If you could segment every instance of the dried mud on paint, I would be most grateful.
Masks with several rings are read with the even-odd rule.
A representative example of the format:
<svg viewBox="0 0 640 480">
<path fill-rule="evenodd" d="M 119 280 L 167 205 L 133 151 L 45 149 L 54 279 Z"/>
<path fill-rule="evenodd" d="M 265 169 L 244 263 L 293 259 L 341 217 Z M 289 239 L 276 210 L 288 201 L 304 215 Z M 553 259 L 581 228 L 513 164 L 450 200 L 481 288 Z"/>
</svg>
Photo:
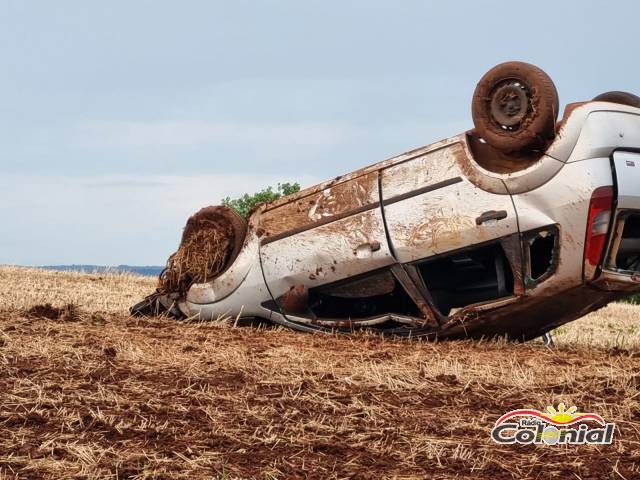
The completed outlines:
<svg viewBox="0 0 640 480">
<path fill-rule="evenodd" d="M 282 330 L 231 327 L 224 323 L 183 323 L 165 319 L 136 319 L 122 315 L 75 309 L 74 323 L 47 313 L 50 308 L 0 312 L 0 476 L 50 478 L 72 477 L 157 478 L 423 478 L 638 478 L 640 455 L 640 351 L 583 348 L 550 350 L 535 344 L 393 341 L 365 335 L 345 336 L 306 335 Z M 526 407 L 539 408 L 562 401 L 596 413 L 617 424 L 619 431 L 613 447 L 498 447 L 488 438 L 492 423 L 507 410 Z"/>
</svg>

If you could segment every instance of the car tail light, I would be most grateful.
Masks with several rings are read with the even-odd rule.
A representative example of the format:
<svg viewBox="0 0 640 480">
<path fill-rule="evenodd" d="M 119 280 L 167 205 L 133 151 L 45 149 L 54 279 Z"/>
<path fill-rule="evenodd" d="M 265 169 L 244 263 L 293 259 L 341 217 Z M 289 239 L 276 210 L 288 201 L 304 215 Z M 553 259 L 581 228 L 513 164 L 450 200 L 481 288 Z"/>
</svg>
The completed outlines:
<svg viewBox="0 0 640 480">
<path fill-rule="evenodd" d="M 613 187 L 609 186 L 597 188 L 593 193 L 590 201 L 589 214 L 585 247 L 585 261 L 594 267 L 600 264 L 602 258 L 610 223 L 614 196 Z"/>
</svg>

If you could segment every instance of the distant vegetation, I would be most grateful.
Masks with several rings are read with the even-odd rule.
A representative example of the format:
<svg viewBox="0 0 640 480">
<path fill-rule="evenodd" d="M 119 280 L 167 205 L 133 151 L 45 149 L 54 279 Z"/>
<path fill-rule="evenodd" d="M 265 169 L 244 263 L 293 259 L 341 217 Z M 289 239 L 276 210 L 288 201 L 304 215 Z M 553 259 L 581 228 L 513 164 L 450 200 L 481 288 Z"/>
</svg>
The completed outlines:
<svg viewBox="0 0 640 480">
<path fill-rule="evenodd" d="M 222 200 L 222 204 L 232 208 L 241 214 L 244 218 L 248 218 L 250 211 L 258 204 L 275 200 L 283 196 L 289 195 L 300 191 L 300 187 L 299 183 L 278 183 L 275 189 L 271 186 L 253 194 L 245 194 L 238 198 L 232 199 L 227 197 Z"/>
</svg>

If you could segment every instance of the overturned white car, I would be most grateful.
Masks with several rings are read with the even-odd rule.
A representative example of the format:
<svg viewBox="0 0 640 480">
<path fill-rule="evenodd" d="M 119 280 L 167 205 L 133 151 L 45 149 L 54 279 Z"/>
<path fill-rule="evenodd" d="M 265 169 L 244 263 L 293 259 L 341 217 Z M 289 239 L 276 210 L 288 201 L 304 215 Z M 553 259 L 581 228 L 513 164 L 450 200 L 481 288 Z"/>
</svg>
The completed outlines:
<svg viewBox="0 0 640 480">
<path fill-rule="evenodd" d="M 479 82 L 473 100 L 474 130 L 419 148 L 255 208 L 247 222 L 227 207 L 208 207 L 190 218 L 182 238 L 184 244 L 202 231 L 223 232 L 225 241 L 212 244 L 205 236 L 197 243 L 202 265 L 218 265 L 198 274 L 171 259 L 158 292 L 131 308 L 133 313 L 147 314 L 164 310 L 176 316 L 225 317 L 256 317 L 304 331 L 352 331 L 365 328 L 393 335 L 446 338 L 506 336 L 526 341 L 630 293 L 640 292 L 640 98 L 623 92 L 608 92 L 591 101 L 567 105 L 561 122 L 556 122 L 559 101 L 553 83 L 543 71 L 526 63 L 510 62 L 494 67 Z"/>
</svg>

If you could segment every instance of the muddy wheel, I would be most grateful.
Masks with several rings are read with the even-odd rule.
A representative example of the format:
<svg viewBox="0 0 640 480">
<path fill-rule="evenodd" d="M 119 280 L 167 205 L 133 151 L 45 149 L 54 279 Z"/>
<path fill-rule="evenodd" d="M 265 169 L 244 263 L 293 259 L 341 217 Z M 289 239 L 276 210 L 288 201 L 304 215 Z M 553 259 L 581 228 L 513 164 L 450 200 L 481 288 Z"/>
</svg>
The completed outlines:
<svg viewBox="0 0 640 480">
<path fill-rule="evenodd" d="M 158 290 L 161 294 L 175 293 L 184 294 L 195 283 L 200 283 L 212 280 L 218 277 L 232 265 L 243 246 L 247 230 L 247 224 L 244 218 L 231 208 L 223 206 L 211 206 L 202 209 L 189 218 L 184 229 L 180 245 L 177 251 L 169 257 L 166 267 L 160 275 Z"/>
<path fill-rule="evenodd" d="M 181 244 L 185 244 L 197 232 L 208 228 L 212 228 L 220 232 L 224 232 L 226 236 L 232 238 L 229 252 L 224 267 L 220 273 L 229 268 L 239 253 L 243 245 L 247 230 L 247 222 L 237 211 L 229 207 L 223 206 L 210 206 L 201 209 L 189 218 L 183 232 Z"/>
<path fill-rule="evenodd" d="M 505 62 L 493 68 L 482 77 L 475 90 L 472 102 L 472 113 L 476 134 L 485 140 L 490 146 L 507 153 L 542 148 L 552 140 L 555 134 L 555 121 L 558 113 L 559 103 L 557 91 L 550 77 L 542 70 L 536 66 L 521 62 Z"/>
<path fill-rule="evenodd" d="M 616 103 L 633 107 L 640 108 L 640 97 L 630 93 L 621 91 L 610 91 L 601 94 L 593 98 L 593 101 L 600 101 Z"/>
</svg>

